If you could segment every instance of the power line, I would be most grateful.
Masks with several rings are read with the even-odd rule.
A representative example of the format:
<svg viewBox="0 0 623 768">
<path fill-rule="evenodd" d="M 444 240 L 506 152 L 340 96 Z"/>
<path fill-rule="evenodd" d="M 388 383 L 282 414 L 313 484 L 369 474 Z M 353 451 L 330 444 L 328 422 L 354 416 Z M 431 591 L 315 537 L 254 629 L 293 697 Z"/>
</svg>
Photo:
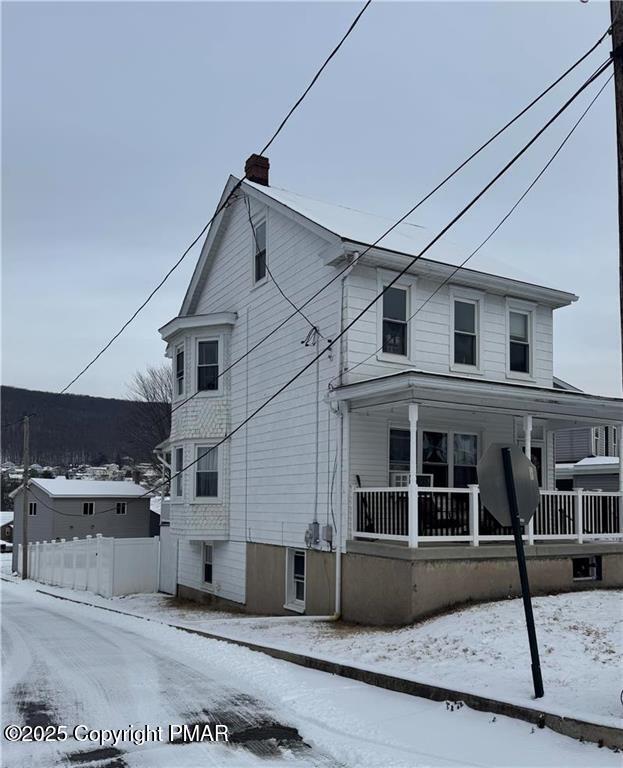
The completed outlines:
<svg viewBox="0 0 623 768">
<path fill-rule="evenodd" d="M 525 153 L 539 138 L 566 110 L 587 87 L 607 70 L 611 63 L 611 59 L 607 59 L 575 92 L 563 105 L 505 166 L 479 191 L 424 248 L 418 255 L 414 256 L 404 268 L 342 329 L 330 343 L 319 352 L 301 369 L 225 436 L 198 457 L 178 471 L 170 476 L 169 482 L 193 466 L 210 453 L 232 437 L 307 371 L 383 296 L 440 238 L 476 204 L 480 199 Z"/>
<path fill-rule="evenodd" d="M 247 173 L 236 183 L 222 204 L 218 206 L 215 212 L 209 220 L 178 259 L 140 305 L 87 365 L 58 393 L 63 394 L 102 356 L 133 321 L 183 261 L 188 254 L 204 235 L 214 220 L 227 206 L 231 197 L 247 177 Z M 352 32 L 373 0 L 368 0 L 365 4 L 340 40 L 330 53 L 301 95 L 287 113 L 275 131 L 259 153 L 263 155 L 269 148 L 283 129 L 290 118 L 306 97 L 330 62 L 340 49 Z"/>
<path fill-rule="evenodd" d="M 486 237 L 435 289 L 417 309 L 408 317 L 406 322 L 409 323 L 456 274 L 477 254 L 505 223 L 545 173 L 566 144 L 604 90 L 608 86 L 614 75 L 612 74 L 600 88 L 568 132 L 553 154 L 537 175 L 506 214 Z M 335 379 L 358 368 L 384 349 L 382 344 L 378 349 L 354 365 L 337 374 L 329 383 L 329 388 Z"/>
<path fill-rule="evenodd" d="M 15 421 L 3 424 L 1 426 L 2 429 L 6 429 L 16 425 L 18 424 L 22 424 L 24 419 L 26 416 L 31 417 L 36 416 L 37 414 L 33 412 L 32 413 L 26 414 Z"/>
<path fill-rule="evenodd" d="M 358 261 L 367 253 L 375 247 L 389 234 L 407 218 L 411 215 L 501 135 L 524 115 L 593 53 L 609 34 L 609 29 L 581 56 L 527 105 L 473 152 L 451 172 L 374 241 L 341 269 L 320 288 L 299 306 L 294 306 L 295 311 L 289 315 L 236 359 L 216 375 L 218 380 L 245 359 L 283 327 L 313 301 L 324 291 L 349 270 Z M 196 397 L 199 392 L 194 392 L 171 409 L 172 414 L 188 402 Z M 244 176 L 234 187 L 230 195 L 244 182 Z"/>
</svg>

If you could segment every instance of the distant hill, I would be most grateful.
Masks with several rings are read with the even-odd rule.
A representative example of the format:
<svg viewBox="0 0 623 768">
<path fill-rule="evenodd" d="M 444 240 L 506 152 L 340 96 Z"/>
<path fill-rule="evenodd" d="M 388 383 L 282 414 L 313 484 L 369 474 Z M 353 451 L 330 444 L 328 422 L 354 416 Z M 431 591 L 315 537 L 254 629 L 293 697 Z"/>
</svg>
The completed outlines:
<svg viewBox="0 0 623 768">
<path fill-rule="evenodd" d="M 30 448 L 31 462 L 52 466 L 69 464 L 118 462 L 123 456 L 131 456 L 136 462 L 152 460 L 151 446 L 145 441 L 142 426 L 153 419 L 154 404 L 126 400 L 36 391 L 6 386 L 1 386 L 1 421 L 4 426 L 19 419 L 25 414 L 37 414 L 30 419 Z M 2 429 L 2 459 L 22 463 L 22 428 L 17 425 Z M 161 409 L 168 410 L 169 405 L 155 404 Z M 154 445 L 159 441 L 154 437 Z"/>
</svg>

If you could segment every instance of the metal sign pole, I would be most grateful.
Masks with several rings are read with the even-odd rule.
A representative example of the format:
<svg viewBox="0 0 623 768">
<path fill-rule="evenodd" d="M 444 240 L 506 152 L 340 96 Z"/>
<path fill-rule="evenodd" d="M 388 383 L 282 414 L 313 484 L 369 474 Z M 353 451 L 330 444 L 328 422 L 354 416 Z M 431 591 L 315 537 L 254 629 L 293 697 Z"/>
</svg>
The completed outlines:
<svg viewBox="0 0 623 768">
<path fill-rule="evenodd" d="M 535 698 L 542 698 L 544 693 L 539 656 L 526 563 L 514 476 L 510 448 L 502 448 L 503 466 L 514 537 L 527 629 L 531 656 L 532 672 L 535 694 Z"/>
</svg>

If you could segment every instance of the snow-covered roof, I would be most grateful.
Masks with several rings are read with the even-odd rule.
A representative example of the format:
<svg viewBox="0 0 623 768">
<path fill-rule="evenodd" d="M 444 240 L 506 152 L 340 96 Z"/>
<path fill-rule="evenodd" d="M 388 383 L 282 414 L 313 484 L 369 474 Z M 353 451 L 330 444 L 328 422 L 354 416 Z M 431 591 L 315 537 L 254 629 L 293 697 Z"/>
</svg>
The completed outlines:
<svg viewBox="0 0 623 768">
<path fill-rule="evenodd" d="M 375 243 L 397 220 L 337 204 L 317 200 L 282 188 L 245 181 L 244 184 L 271 198 L 345 240 L 368 245 Z M 413 256 L 418 255 L 436 235 L 437 231 L 405 219 L 380 241 L 378 248 Z M 486 251 L 478 253 L 477 271 L 496 276 L 536 285 L 535 275 L 518 268 L 516 260 L 503 260 Z M 445 235 L 425 254 L 424 259 L 457 266 L 463 262 L 476 246 L 460 246 Z"/>
<path fill-rule="evenodd" d="M 105 497 L 112 498 L 137 497 L 145 495 L 146 491 L 143 487 L 132 482 L 123 481 L 93 480 L 80 480 L 58 477 L 53 479 L 44 479 L 38 478 L 30 480 L 31 484 L 39 487 L 52 497 Z"/>
<path fill-rule="evenodd" d="M 577 462 L 575 466 L 577 467 L 602 465 L 607 466 L 618 466 L 620 460 L 619 457 L 613 456 L 599 456 L 597 457 L 588 457 Z"/>
<path fill-rule="evenodd" d="M 14 511 L 0 511 L 0 526 L 3 526 L 13 521 L 14 515 Z"/>
</svg>

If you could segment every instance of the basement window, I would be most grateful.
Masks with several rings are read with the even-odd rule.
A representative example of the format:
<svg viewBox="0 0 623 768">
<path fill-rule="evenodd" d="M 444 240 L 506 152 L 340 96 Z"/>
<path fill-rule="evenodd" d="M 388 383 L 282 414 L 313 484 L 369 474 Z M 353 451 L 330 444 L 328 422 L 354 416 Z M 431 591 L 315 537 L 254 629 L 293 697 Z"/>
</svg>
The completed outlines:
<svg viewBox="0 0 623 768">
<path fill-rule="evenodd" d="M 602 581 L 602 560 L 600 555 L 590 556 L 572 558 L 573 578 L 574 581 L 594 580 L 598 581 Z"/>
<path fill-rule="evenodd" d="M 210 544 L 203 544 L 203 582 L 212 586 L 213 580 L 213 546 Z"/>
<path fill-rule="evenodd" d="M 306 586 L 306 554 L 304 550 L 296 550 L 290 549 L 287 551 L 286 574 L 286 603 L 284 607 L 291 610 L 303 613 L 305 608 Z"/>
</svg>

